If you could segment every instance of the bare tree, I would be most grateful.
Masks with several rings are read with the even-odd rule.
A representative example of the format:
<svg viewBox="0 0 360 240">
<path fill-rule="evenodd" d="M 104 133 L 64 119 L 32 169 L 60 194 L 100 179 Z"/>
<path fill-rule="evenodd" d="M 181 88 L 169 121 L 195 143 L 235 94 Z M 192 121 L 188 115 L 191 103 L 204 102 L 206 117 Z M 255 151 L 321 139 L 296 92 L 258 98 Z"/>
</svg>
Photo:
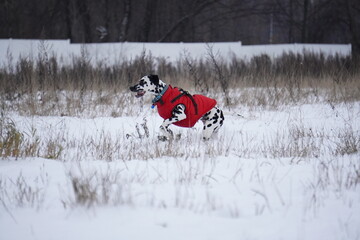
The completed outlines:
<svg viewBox="0 0 360 240">
<path fill-rule="evenodd" d="M 294 35 L 293 31 L 294 25 L 294 18 L 293 1 L 295 0 L 289 0 L 289 29 L 288 40 L 290 43 L 294 42 Z"/>
<path fill-rule="evenodd" d="M 307 43 L 307 36 L 308 20 L 309 0 L 303 0 L 303 16 L 301 30 L 301 42 L 305 43 L 306 41 Z"/>
<path fill-rule="evenodd" d="M 66 35 L 66 37 L 69 39 L 73 39 L 72 32 L 72 20 L 70 12 L 70 0 L 65 0 L 63 1 L 62 2 L 62 12 L 63 12 L 66 25 L 66 31 L 65 29 Z"/>
<path fill-rule="evenodd" d="M 194 6 L 191 6 L 189 10 L 189 12 L 184 15 L 174 23 L 164 35 L 159 38 L 158 42 L 163 42 L 181 26 L 181 24 L 182 24 L 189 19 L 194 17 L 199 14 L 203 11 L 208 7 L 212 5 L 218 1 L 216 0 L 207 0 L 199 1 L 199 0 L 194 2 Z"/>
<path fill-rule="evenodd" d="M 127 40 L 127 35 L 129 26 L 131 10 L 131 1 L 129 0 L 124 0 L 124 14 L 121 23 L 120 28 L 119 41 L 122 42 Z"/>
<path fill-rule="evenodd" d="M 158 0 L 147 0 L 146 2 L 145 13 L 143 19 L 142 35 L 140 36 L 141 40 L 141 41 L 148 42 L 150 39 L 150 35 L 152 28 L 152 24 L 154 23 L 154 19 L 153 19 L 157 12 L 157 6 Z"/>
<path fill-rule="evenodd" d="M 360 5 L 359 1 L 353 0 L 346 0 L 346 14 L 347 12 L 349 30 L 351 34 L 352 51 L 352 55 L 355 61 L 358 62 L 360 61 Z"/>
</svg>

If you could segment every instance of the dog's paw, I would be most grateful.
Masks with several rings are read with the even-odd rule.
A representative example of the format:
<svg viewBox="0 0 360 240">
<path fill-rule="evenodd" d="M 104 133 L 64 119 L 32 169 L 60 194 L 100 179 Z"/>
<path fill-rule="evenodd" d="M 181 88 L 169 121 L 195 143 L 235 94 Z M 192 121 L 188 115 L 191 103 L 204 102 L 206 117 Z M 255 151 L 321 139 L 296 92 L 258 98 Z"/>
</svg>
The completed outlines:
<svg viewBox="0 0 360 240">
<path fill-rule="evenodd" d="M 170 136 L 168 137 L 173 136 L 173 134 L 172 130 L 167 127 L 165 127 L 161 125 L 160 127 L 160 131 L 165 135 L 166 135 Z"/>
<path fill-rule="evenodd" d="M 176 135 L 175 139 L 178 140 L 182 139 L 181 138 L 181 133 L 180 133 L 176 134 Z"/>
<path fill-rule="evenodd" d="M 166 128 L 167 132 L 172 139 L 174 135 L 171 129 L 167 128 L 167 130 Z"/>
<path fill-rule="evenodd" d="M 161 141 L 165 142 L 164 141 L 179 140 L 181 139 L 181 133 L 178 133 L 180 134 L 175 134 L 177 135 L 173 136 L 172 135 L 168 137 L 166 136 L 158 136 L 158 140 Z"/>
<path fill-rule="evenodd" d="M 166 142 L 164 141 L 170 140 L 165 136 L 158 136 L 158 140 L 161 141 Z"/>
</svg>

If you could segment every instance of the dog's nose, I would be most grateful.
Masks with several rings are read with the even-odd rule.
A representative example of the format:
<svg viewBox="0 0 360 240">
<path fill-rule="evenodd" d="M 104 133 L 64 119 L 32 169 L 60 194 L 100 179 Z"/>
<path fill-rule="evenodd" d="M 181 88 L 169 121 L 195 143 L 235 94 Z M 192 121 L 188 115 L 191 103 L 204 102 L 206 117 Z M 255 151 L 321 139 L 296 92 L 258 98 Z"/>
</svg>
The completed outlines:
<svg viewBox="0 0 360 240">
<path fill-rule="evenodd" d="M 130 92 L 131 91 L 135 92 L 136 90 L 135 86 L 131 86 L 130 88 Z"/>
</svg>

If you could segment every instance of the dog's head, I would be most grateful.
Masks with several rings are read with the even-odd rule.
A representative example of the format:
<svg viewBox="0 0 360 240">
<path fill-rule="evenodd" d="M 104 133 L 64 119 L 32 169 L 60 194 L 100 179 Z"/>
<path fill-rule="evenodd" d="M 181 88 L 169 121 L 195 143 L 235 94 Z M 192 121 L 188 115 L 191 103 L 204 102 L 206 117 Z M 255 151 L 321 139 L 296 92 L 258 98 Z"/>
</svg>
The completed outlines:
<svg viewBox="0 0 360 240">
<path fill-rule="evenodd" d="M 162 83 L 159 79 L 157 75 L 147 75 L 149 76 L 145 76 L 140 79 L 138 84 L 135 85 L 130 87 L 130 90 L 133 92 L 137 92 L 136 97 L 142 97 L 146 92 L 150 92 L 156 94 L 160 93 L 159 88 L 163 85 Z"/>
</svg>

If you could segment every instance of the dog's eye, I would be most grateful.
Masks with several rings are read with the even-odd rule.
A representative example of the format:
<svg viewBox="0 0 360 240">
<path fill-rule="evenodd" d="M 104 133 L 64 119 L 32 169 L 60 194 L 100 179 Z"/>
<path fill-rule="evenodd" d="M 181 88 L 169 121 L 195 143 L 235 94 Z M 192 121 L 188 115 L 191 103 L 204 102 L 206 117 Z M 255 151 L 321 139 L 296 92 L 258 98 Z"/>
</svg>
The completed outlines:
<svg viewBox="0 0 360 240">
<path fill-rule="evenodd" d="M 140 80 L 139 85 L 142 86 L 146 86 L 146 81 L 142 80 Z"/>
</svg>

